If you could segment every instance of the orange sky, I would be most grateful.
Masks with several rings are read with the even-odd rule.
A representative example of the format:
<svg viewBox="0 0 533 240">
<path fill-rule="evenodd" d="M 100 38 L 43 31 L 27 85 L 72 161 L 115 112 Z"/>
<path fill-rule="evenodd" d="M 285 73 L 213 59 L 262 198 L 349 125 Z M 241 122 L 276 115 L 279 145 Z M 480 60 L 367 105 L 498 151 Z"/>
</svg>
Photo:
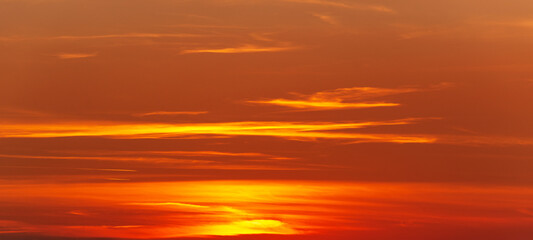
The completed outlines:
<svg viewBox="0 0 533 240">
<path fill-rule="evenodd" d="M 533 239 L 533 57 L 533 2 L 526 0 L 495 1 L 451 0 L 443 1 L 323 0 L 0 0 L 0 239 L 14 240 L 177 239 L 307 240 L 330 239 L 352 240 L 427 239 Z"/>
</svg>

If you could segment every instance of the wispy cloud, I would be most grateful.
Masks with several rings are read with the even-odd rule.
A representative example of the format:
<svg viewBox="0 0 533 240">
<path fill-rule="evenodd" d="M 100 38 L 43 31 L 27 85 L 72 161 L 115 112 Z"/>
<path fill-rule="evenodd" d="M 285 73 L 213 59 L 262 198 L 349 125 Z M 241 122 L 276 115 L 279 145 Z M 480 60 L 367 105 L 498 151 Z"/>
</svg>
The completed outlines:
<svg viewBox="0 0 533 240">
<path fill-rule="evenodd" d="M 268 36 L 272 34 L 273 33 L 250 33 L 249 35 L 252 39 L 260 41 L 269 42 L 274 42 L 277 41 L 273 39 Z"/>
<path fill-rule="evenodd" d="M 71 160 L 84 160 L 107 161 L 129 161 L 152 162 L 167 162 L 171 163 L 192 164 L 209 163 L 210 161 L 205 160 L 185 159 L 181 159 L 165 157 L 143 157 L 135 156 L 137 157 L 127 156 L 112 156 L 90 155 L 92 156 L 84 155 L 69 156 L 61 155 L 27 155 L 5 154 L 0 154 L 0 158 L 8 158 L 31 159 L 48 159 Z M 134 172 L 137 170 L 123 169 L 108 169 L 86 168 L 76 168 L 82 170 L 102 171 L 123 172 Z"/>
<path fill-rule="evenodd" d="M 90 154 L 98 156 L 129 156 L 133 155 L 138 156 L 145 156 L 149 155 L 160 156 L 190 156 L 213 157 L 223 156 L 236 157 L 262 157 L 274 159 L 279 159 L 283 157 L 263 153 L 253 152 L 230 152 L 216 151 L 206 150 L 188 151 L 182 150 L 160 151 L 149 150 L 127 151 L 81 151 L 55 151 L 51 153 L 70 154 L 81 154 L 85 155 Z"/>
<path fill-rule="evenodd" d="M 276 52 L 289 51 L 297 49 L 297 47 L 288 46 L 280 47 L 269 47 L 254 45 L 243 45 L 245 46 L 235 47 L 225 48 L 203 49 L 196 49 L 184 50 L 181 52 L 182 54 L 203 53 L 250 53 L 271 52 Z"/>
<path fill-rule="evenodd" d="M 533 28 L 533 20 L 531 19 L 527 20 L 525 20 L 510 22 L 509 24 L 517 26 L 532 28 Z"/>
<path fill-rule="evenodd" d="M 386 88 L 358 87 L 354 87 L 350 88 L 340 88 L 332 90 L 319 92 L 308 95 L 292 93 L 298 97 L 295 99 L 284 99 L 282 98 L 266 100 L 259 100 L 247 101 L 250 103 L 266 104 L 283 106 L 287 107 L 303 109 L 320 110 L 336 109 L 355 108 L 391 107 L 400 105 L 399 103 L 395 103 L 379 101 L 375 102 L 360 102 L 363 100 L 398 94 L 419 91 L 418 89 L 412 88 L 384 89 Z"/>
<path fill-rule="evenodd" d="M 151 116 L 170 115 L 197 115 L 206 114 L 209 112 L 205 111 L 157 111 L 155 112 L 149 112 L 145 113 L 133 114 L 135 116 L 145 117 L 146 116 Z"/>
<path fill-rule="evenodd" d="M 78 210 L 74 210 L 67 212 L 69 214 L 81 216 L 88 216 L 89 214 L 84 211 Z"/>
<path fill-rule="evenodd" d="M 128 181 L 131 179 L 123 178 L 104 178 L 105 180 L 114 181 Z"/>
<path fill-rule="evenodd" d="M 202 205 L 185 203 L 173 202 L 140 202 L 138 203 L 127 203 L 124 205 L 130 205 L 147 206 L 151 206 L 160 207 L 158 206 L 167 207 L 174 207 L 183 208 L 202 209 L 206 209 L 211 207 Z"/>
<path fill-rule="evenodd" d="M 336 19 L 329 15 L 323 14 L 313 13 L 312 15 L 317 18 L 326 23 L 333 25 L 337 25 L 338 23 L 338 21 Z"/>
<path fill-rule="evenodd" d="M 165 168 L 180 169 L 199 169 L 222 170 L 306 170 L 317 169 L 310 165 L 288 160 L 295 160 L 295 158 L 281 157 L 281 156 L 250 152 L 232 152 L 210 151 L 181 151 L 177 150 L 175 151 L 56 151 L 44 154 L 27 155 L 23 154 L 0 154 L 0 159 L 34 159 L 49 160 L 82 161 L 86 164 L 95 163 L 99 164 L 99 168 L 83 167 L 73 168 L 69 167 L 61 168 L 56 167 L 28 166 L 1 166 L 11 168 L 27 168 L 31 169 L 36 168 L 46 170 L 68 169 L 69 170 L 82 170 L 90 172 L 96 171 L 120 173 L 132 173 L 137 172 L 137 170 L 121 168 L 117 168 L 115 162 L 112 168 L 101 167 L 102 161 L 127 162 L 136 162 L 153 166 L 164 166 Z"/>
<path fill-rule="evenodd" d="M 369 101 L 369 100 L 393 95 L 416 92 L 436 90 L 440 90 L 449 86 L 449 83 L 443 83 L 426 88 L 417 88 L 413 87 L 401 88 L 386 88 L 364 87 L 339 88 L 337 89 L 317 92 L 312 94 L 308 94 L 290 93 L 296 96 L 292 99 L 279 98 L 262 100 L 251 100 L 246 102 L 252 103 L 275 105 L 301 109 L 304 110 L 322 110 L 339 109 L 358 108 L 391 107 L 397 106 L 401 105 L 398 103 L 379 101 Z"/>
<path fill-rule="evenodd" d="M 271 100 L 267 100 L 261 101 L 262 100 L 254 101 L 247 101 L 253 103 L 267 104 L 284 106 L 288 107 L 304 109 L 323 109 L 321 110 L 330 109 L 355 108 L 362 108 L 385 107 L 398 106 L 401 104 L 395 103 L 382 102 L 364 103 L 345 103 L 341 102 L 321 101 L 323 102 L 315 101 L 296 100 L 280 99 L 275 99 Z"/>
<path fill-rule="evenodd" d="M 110 34 L 88 35 L 71 35 L 49 36 L 36 37 L 24 36 L 10 36 L 0 37 L 0 41 L 9 42 L 13 42 L 35 40 L 87 40 L 110 39 L 126 39 L 159 38 L 195 38 L 211 36 L 212 35 L 203 34 L 181 33 L 119 33 L 115 34 Z"/>
<path fill-rule="evenodd" d="M 43 112 L 32 110 L 23 109 L 15 108 L 0 108 L 0 112 L 4 118 L 9 116 L 16 117 L 30 117 L 34 118 L 41 117 L 48 117 L 51 115 L 50 114 Z"/>
<path fill-rule="evenodd" d="M 519 27 L 532 28 L 533 26 L 533 19 L 521 18 L 523 19 L 505 20 L 491 20 L 493 19 L 487 20 L 474 20 L 467 22 L 474 25 L 483 25 L 495 27 L 494 26 L 515 27 Z"/>
<path fill-rule="evenodd" d="M 71 59 L 88 58 L 97 56 L 97 53 L 62 53 L 60 54 L 54 55 L 61 59 Z"/>
<path fill-rule="evenodd" d="M 68 35 L 49 37 L 49 39 L 57 39 L 72 40 L 95 39 L 123 38 L 181 38 L 200 37 L 204 37 L 205 35 L 194 34 L 180 33 L 127 33 L 123 34 L 115 34 L 93 35 Z"/>
<path fill-rule="evenodd" d="M 5 124 L 0 127 L 1 133 L 0 137 L 15 137 L 34 138 L 87 136 L 100 137 L 131 138 L 162 138 L 195 135 L 255 136 L 279 137 L 289 139 L 338 139 L 367 140 L 385 142 L 407 143 L 412 142 L 432 142 L 436 139 L 415 136 L 388 134 L 353 133 L 347 130 L 368 127 L 413 124 L 417 119 L 401 119 L 389 121 L 345 123 L 323 122 L 310 123 L 294 122 L 232 122 L 210 123 L 170 124 L 136 124 L 102 123 L 34 124 Z"/>
<path fill-rule="evenodd" d="M 236 159 L 230 158 L 205 160 L 189 159 L 182 159 L 170 157 L 147 156 L 139 157 L 109 156 L 77 156 L 45 155 L 10 155 L 2 154 L 0 158 L 32 159 L 69 160 L 82 160 L 105 161 L 131 161 L 148 163 L 155 167 L 159 167 L 163 166 L 167 169 L 184 169 L 207 170 L 253 170 L 294 171 L 302 171 L 315 170 L 318 168 L 309 164 L 287 164 L 273 159 L 265 158 L 264 161 L 256 161 L 256 159 Z M 105 168 L 60 168 L 56 167 L 52 168 L 31 166 L 1 166 L 5 168 L 27 169 L 56 170 L 60 169 L 65 170 L 73 170 L 94 171 L 116 173 L 127 174 L 127 176 L 143 176 L 143 174 L 130 175 L 138 170 L 127 169 Z M 104 179 L 115 181 L 121 181 L 130 180 L 125 178 L 110 177 Z M 84 172 L 83 176 L 90 176 L 95 174 L 85 174 Z"/>
<path fill-rule="evenodd" d="M 221 156 L 242 157 L 261 157 L 272 156 L 270 155 L 261 153 L 245 152 L 230 152 L 210 151 L 120 151 L 115 153 L 123 154 L 126 153 L 135 154 L 143 154 L 166 155 L 189 156 Z"/>
<path fill-rule="evenodd" d="M 0 36 L 0 41 L 5 42 L 12 42 L 23 41 L 32 39 L 32 38 L 20 36 L 2 36 L 1 38 Z"/>
<path fill-rule="evenodd" d="M 224 25 L 204 24 L 177 24 L 175 25 L 168 25 L 168 27 L 190 28 L 195 29 L 248 29 L 249 27 L 244 26 L 228 25 Z M 211 20 L 213 19 L 208 18 Z"/>
<path fill-rule="evenodd" d="M 96 171 L 100 171 L 117 172 L 135 172 L 138 170 L 126 169 L 107 169 L 91 168 L 78 168 L 76 169 L 83 170 Z"/>
<path fill-rule="evenodd" d="M 441 135 L 436 143 L 455 145 L 468 145 L 472 146 L 491 145 L 501 146 L 522 145 L 526 146 L 533 145 L 533 138 L 517 137 L 486 135 L 485 136 L 481 135 Z"/>
<path fill-rule="evenodd" d="M 371 11 L 387 13 L 394 13 L 396 12 L 392 9 L 385 6 L 377 5 L 368 5 L 351 3 L 347 3 L 335 1 L 319 0 L 285 0 L 283 1 L 308 4 L 312 4 L 326 6 L 358 10 Z"/>
<path fill-rule="evenodd" d="M 20 222 L 16 221 L 6 220 L 0 219 L 0 236 L 2 236 L 2 234 L 24 233 L 29 232 L 33 232 L 34 230 L 32 227 L 27 224 Z"/>
</svg>

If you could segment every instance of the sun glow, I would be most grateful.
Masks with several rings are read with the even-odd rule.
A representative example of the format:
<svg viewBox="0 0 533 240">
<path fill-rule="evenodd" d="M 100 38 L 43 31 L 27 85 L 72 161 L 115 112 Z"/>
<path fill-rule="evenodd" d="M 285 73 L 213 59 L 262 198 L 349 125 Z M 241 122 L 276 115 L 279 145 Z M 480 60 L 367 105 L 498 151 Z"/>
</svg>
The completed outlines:
<svg viewBox="0 0 533 240">
<path fill-rule="evenodd" d="M 245 220 L 233 222 L 226 224 L 206 226 L 199 229 L 199 231 L 207 235 L 226 236 L 248 234 L 298 234 L 299 232 L 291 228 L 281 221 L 268 219 L 256 219 L 254 220 Z"/>
<path fill-rule="evenodd" d="M 490 211 L 504 204 L 521 209 L 528 209 L 527 199 L 532 196 L 533 190 L 524 188 L 502 187 L 485 188 L 437 184 L 402 184 L 299 181 L 188 181 L 180 182 L 82 184 L 41 184 L 38 188 L 33 185 L 12 185 L 1 183 L 0 193 L 5 201 L 17 205 L 17 197 L 24 195 L 33 201 L 40 202 L 39 206 L 25 206 L 32 209 L 39 208 L 44 216 L 58 208 L 66 208 L 64 221 L 55 225 L 29 225 L 19 222 L 9 222 L 9 226 L 4 228 L 8 231 L 32 231 L 54 236 L 88 237 L 147 238 L 164 238 L 194 236 L 226 236 L 256 234 L 292 235 L 306 234 L 315 230 L 332 231 L 345 229 L 370 230 L 405 223 L 406 218 L 425 224 L 457 222 L 467 222 L 474 218 L 489 224 L 531 224 L 531 219 L 510 212 L 505 216 L 480 212 L 459 211 L 474 206 Z M 486 197 L 498 192 L 499 198 L 487 201 Z M 476 201 L 466 205 L 461 199 L 465 197 Z M 426 207 L 422 210 L 417 207 L 422 202 Z M 114 214 L 117 208 L 124 213 L 118 215 Z M 145 202 L 147 198 L 153 202 Z M 450 211 L 442 212 L 443 208 Z M 383 222 L 384 217 L 388 223 Z"/>
</svg>

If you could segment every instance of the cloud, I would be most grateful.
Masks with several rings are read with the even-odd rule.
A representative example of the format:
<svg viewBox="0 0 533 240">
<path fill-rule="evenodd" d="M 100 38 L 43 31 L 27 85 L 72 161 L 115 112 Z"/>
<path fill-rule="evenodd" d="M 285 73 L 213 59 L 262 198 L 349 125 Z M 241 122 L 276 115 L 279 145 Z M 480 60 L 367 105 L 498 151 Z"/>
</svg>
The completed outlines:
<svg viewBox="0 0 533 240">
<path fill-rule="evenodd" d="M 252 100 L 246 102 L 261 104 L 275 105 L 306 110 L 322 110 L 339 109 L 360 108 L 389 107 L 398 106 L 401 104 L 381 101 L 373 101 L 369 102 L 368 100 L 393 95 L 416 92 L 436 90 L 440 90 L 451 85 L 448 83 L 442 83 L 426 88 L 416 88 L 412 87 L 406 88 L 385 88 L 363 87 L 340 88 L 332 90 L 323 91 L 310 94 L 291 93 L 296 97 L 292 99 L 286 99 L 282 98 L 262 100 Z"/>
<path fill-rule="evenodd" d="M 156 38 L 198 38 L 210 36 L 211 35 L 201 34 L 179 33 L 121 33 L 119 34 L 112 34 L 90 35 L 62 35 L 58 36 L 36 37 L 14 36 L 0 37 L 0 41 L 5 42 L 15 42 L 37 40 L 88 40 L 111 39 L 133 39 Z"/>
<path fill-rule="evenodd" d="M 491 136 L 469 135 L 440 135 L 436 143 L 453 145 L 480 146 L 484 145 L 507 146 L 517 145 L 516 146 L 522 145 L 524 146 L 533 145 L 533 138 L 516 137 L 500 136 Z"/>
<path fill-rule="evenodd" d="M 228 48 L 204 49 L 196 49 L 184 50 L 181 52 L 182 54 L 203 53 L 248 53 L 271 52 L 276 52 L 289 51 L 297 49 L 296 47 L 266 47 L 254 45 L 243 45 L 245 46 Z"/>
<path fill-rule="evenodd" d="M 48 117 L 51 115 L 50 114 L 43 112 L 32 110 L 13 108 L 0 108 L 0 112 L 4 118 L 9 117 L 30 117 L 35 118 L 44 117 Z"/>
<path fill-rule="evenodd" d="M 121 178 L 104 178 L 105 180 L 114 181 L 128 181 L 131 179 Z"/>
<path fill-rule="evenodd" d="M 151 112 L 136 114 L 133 115 L 136 116 L 143 117 L 148 116 L 169 115 L 195 115 L 206 114 L 209 112 L 205 111 L 159 111 L 155 112 Z"/>
<path fill-rule="evenodd" d="M 242 26 L 228 25 L 218 25 L 198 24 L 177 24 L 175 25 L 169 25 L 169 27 L 191 28 L 196 29 L 249 29 L 249 27 Z M 204 18 L 206 17 L 202 17 L 200 18 Z"/>
<path fill-rule="evenodd" d="M 68 123 L 46 124 L 4 124 L 0 126 L 1 133 L 0 137 L 42 138 L 59 137 L 107 137 L 136 139 L 141 138 L 168 138 L 194 135 L 199 136 L 204 135 L 241 136 L 255 136 L 276 137 L 295 140 L 327 139 L 365 140 L 382 142 L 405 143 L 414 142 L 418 143 L 435 141 L 435 138 L 429 138 L 405 135 L 385 134 L 354 133 L 347 130 L 367 127 L 401 125 L 411 124 L 420 119 L 401 119 L 390 121 L 364 122 L 352 122 L 346 123 L 324 122 L 307 123 L 303 122 L 232 122 L 210 123 L 168 124 L 155 124 L 151 123 L 141 124 L 106 123 Z"/>
<path fill-rule="evenodd" d="M 19 36 L 3 36 L 5 37 L 0 37 L 0 41 L 5 42 L 16 42 L 21 41 L 30 40 L 31 38 Z"/>
<path fill-rule="evenodd" d="M 106 169 L 90 168 L 78 168 L 76 169 L 83 170 L 96 171 L 100 171 L 117 172 L 137 172 L 137 170 L 125 169 Z"/>
<path fill-rule="evenodd" d="M 313 13 L 312 15 L 316 17 L 322 21 L 329 24 L 333 25 L 337 25 L 338 23 L 336 19 L 335 19 L 331 16 L 323 14 Z"/>
<path fill-rule="evenodd" d="M 211 208 L 209 206 L 205 206 L 201 205 L 184 203 L 174 202 L 160 202 L 154 203 L 146 202 L 143 202 L 139 203 L 126 203 L 126 205 L 130 205 L 147 206 L 155 206 L 174 207 L 191 209 L 196 210 L 202 210 L 207 208 Z"/>
<path fill-rule="evenodd" d="M 60 54 L 54 55 L 61 59 L 72 59 L 87 58 L 94 57 L 98 55 L 95 53 L 62 53 Z"/>
<path fill-rule="evenodd" d="M 101 161 L 130 162 L 136 162 L 147 163 L 154 167 L 159 167 L 163 166 L 167 169 L 201 169 L 224 170 L 306 170 L 316 169 L 310 167 L 306 164 L 296 164 L 290 160 L 295 159 L 259 153 L 245 152 L 194 151 L 58 151 L 58 152 L 36 155 L 12 154 L 0 154 L 0 159 L 30 159 L 53 160 L 67 160 L 71 164 L 75 161 L 83 161 L 83 166 L 96 162 L 101 167 L 95 168 L 86 167 L 80 168 L 64 167 L 66 168 L 31 166 L 2 166 L 8 168 L 40 169 L 45 170 L 71 169 L 89 171 L 98 171 L 120 173 L 133 173 L 138 171 L 136 170 L 119 168 L 106 168 L 101 166 Z M 193 159 L 183 159 L 184 155 Z M 91 175 L 92 174 L 83 173 L 83 175 Z"/>
<path fill-rule="evenodd" d="M 275 105 L 301 109 L 318 110 L 340 109 L 353 108 L 362 108 L 385 107 L 399 106 L 399 103 L 395 103 L 379 101 L 375 102 L 360 102 L 363 100 L 375 98 L 404 93 L 407 93 L 419 91 L 419 89 L 411 88 L 388 89 L 384 88 L 360 87 L 354 87 L 350 88 L 340 88 L 332 90 L 319 92 L 308 95 L 300 94 L 294 94 L 299 98 L 295 99 L 284 99 L 282 98 L 266 100 L 258 100 L 246 101 L 252 103 Z"/>
<path fill-rule="evenodd" d="M 163 162 L 173 163 L 190 164 L 209 163 L 210 161 L 203 160 L 187 159 L 180 159 L 165 157 L 158 157 L 118 156 L 110 156 L 90 155 L 92 156 L 84 155 L 69 156 L 61 155 L 27 155 L 5 154 L 0 154 L 0 158 L 8 158 L 31 159 L 48 159 L 71 160 L 84 160 L 107 161 L 129 161 L 152 162 L 158 162 L 165 163 Z M 104 171 L 125 172 L 135 172 L 135 170 L 125 169 L 108 169 L 86 168 L 76 168 L 82 170 Z"/>
<path fill-rule="evenodd" d="M 97 156 L 126 156 L 128 157 L 132 155 L 139 156 L 139 155 L 146 156 L 184 156 L 207 157 L 216 157 L 251 158 L 249 157 L 257 158 L 282 159 L 292 159 L 289 158 L 272 155 L 262 153 L 250 152 L 232 152 L 210 151 L 205 150 L 193 151 L 182 151 L 178 150 L 166 151 L 105 151 L 96 151 L 56 151 L 53 153 L 70 154 L 80 154 L 85 155 L 89 154 Z"/>
<path fill-rule="evenodd" d="M 283 1 L 292 2 L 318 5 L 327 6 L 341 8 L 358 10 L 369 11 L 379 12 L 386 13 L 394 13 L 396 12 L 392 9 L 384 6 L 378 5 L 370 5 L 347 3 L 339 2 L 335 1 L 319 0 L 285 0 Z"/>
<path fill-rule="evenodd" d="M 485 20 L 469 21 L 470 24 L 479 25 L 486 25 L 494 27 L 494 26 L 515 27 L 522 27 L 529 28 L 533 27 L 533 19 L 517 19 L 513 20 L 502 20 L 498 21 L 494 20 Z"/>
<path fill-rule="evenodd" d="M 270 35 L 273 33 L 250 33 L 249 36 L 253 39 L 258 41 L 269 42 L 274 42 L 277 41 L 273 39 L 268 37 L 268 35 Z"/>
<path fill-rule="evenodd" d="M 533 28 L 533 20 L 521 20 L 523 21 L 518 21 L 510 22 L 507 24 L 511 25 L 523 27 Z"/>
<path fill-rule="evenodd" d="M 2 236 L 2 234 L 23 233 L 30 232 L 34 231 L 33 230 L 33 228 L 27 224 L 21 222 L 8 220 L 0 219 L 0 239 Z"/>
<path fill-rule="evenodd" d="M 78 210 L 74 210 L 67 212 L 69 214 L 83 216 L 88 216 L 89 214 L 84 211 Z"/>
<path fill-rule="evenodd" d="M 70 40 L 96 39 L 100 39 L 121 38 L 182 38 L 199 37 L 203 37 L 206 35 L 190 34 L 180 33 L 176 34 L 170 33 L 127 33 L 125 34 L 118 34 L 96 35 L 88 35 L 82 36 L 72 35 L 68 35 L 49 37 L 49 39 Z"/>
<path fill-rule="evenodd" d="M 230 152 L 210 151 L 121 151 L 117 152 L 112 152 L 114 153 L 125 154 L 123 153 L 138 154 L 145 154 L 166 155 L 189 156 L 220 156 L 243 157 L 268 157 L 272 155 L 265 154 L 261 153 L 243 152 Z"/>
<path fill-rule="evenodd" d="M 385 107 L 398 106 L 401 104 L 395 103 L 380 102 L 368 103 L 345 103 L 341 102 L 321 101 L 323 102 L 315 101 L 296 100 L 280 99 L 272 99 L 274 100 L 254 101 L 247 101 L 251 103 L 267 104 L 284 106 L 293 108 L 308 109 L 324 110 L 331 109 L 356 108 L 362 108 Z"/>
</svg>

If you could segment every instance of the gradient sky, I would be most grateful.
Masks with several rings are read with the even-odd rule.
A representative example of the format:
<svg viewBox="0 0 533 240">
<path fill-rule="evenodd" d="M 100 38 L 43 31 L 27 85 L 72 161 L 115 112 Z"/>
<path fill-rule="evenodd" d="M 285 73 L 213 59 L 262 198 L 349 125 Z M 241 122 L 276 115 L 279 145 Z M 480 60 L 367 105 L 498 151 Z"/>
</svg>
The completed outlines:
<svg viewBox="0 0 533 240">
<path fill-rule="evenodd" d="M 15 240 L 173 239 L 306 240 L 330 239 L 351 240 L 502 239 L 533 240 L 533 3 L 529 0 L 494 1 L 452 0 L 425 1 L 421 0 L 149 0 L 0 0 L 0 239 Z"/>
</svg>

